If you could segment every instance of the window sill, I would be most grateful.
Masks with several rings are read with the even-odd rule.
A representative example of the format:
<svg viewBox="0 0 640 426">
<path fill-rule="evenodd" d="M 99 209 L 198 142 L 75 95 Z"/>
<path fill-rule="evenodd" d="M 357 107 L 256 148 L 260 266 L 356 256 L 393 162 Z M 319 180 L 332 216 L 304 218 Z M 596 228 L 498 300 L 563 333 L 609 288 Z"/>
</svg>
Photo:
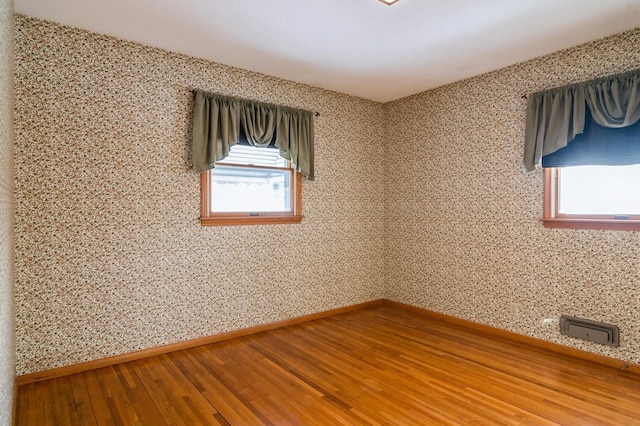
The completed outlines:
<svg viewBox="0 0 640 426">
<path fill-rule="evenodd" d="M 615 219 L 575 218 L 545 218 L 541 220 L 546 228 L 582 229 L 607 230 L 640 231 L 640 220 L 632 219 Z"/>
<path fill-rule="evenodd" d="M 224 226 L 247 225 L 283 224 L 300 224 L 304 216 L 240 216 L 230 216 L 228 217 L 204 217 L 200 219 L 202 226 Z"/>
</svg>

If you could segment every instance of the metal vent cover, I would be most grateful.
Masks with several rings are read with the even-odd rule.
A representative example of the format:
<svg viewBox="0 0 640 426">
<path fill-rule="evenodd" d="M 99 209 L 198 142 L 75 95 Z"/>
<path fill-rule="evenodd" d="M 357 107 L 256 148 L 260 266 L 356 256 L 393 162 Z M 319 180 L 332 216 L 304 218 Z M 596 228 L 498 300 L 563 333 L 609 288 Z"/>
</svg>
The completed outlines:
<svg viewBox="0 0 640 426">
<path fill-rule="evenodd" d="M 560 333 L 572 337 L 586 340 L 601 344 L 617 347 L 619 346 L 619 330 L 617 326 L 613 325 L 565 315 L 560 316 Z"/>
</svg>

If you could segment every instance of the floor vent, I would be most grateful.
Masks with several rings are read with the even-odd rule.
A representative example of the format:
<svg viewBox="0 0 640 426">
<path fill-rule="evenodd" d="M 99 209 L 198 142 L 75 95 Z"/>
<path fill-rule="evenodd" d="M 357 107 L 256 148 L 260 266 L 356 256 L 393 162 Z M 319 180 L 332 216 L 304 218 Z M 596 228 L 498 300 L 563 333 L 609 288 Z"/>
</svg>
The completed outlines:
<svg viewBox="0 0 640 426">
<path fill-rule="evenodd" d="M 615 347 L 619 346 L 619 330 L 617 326 L 613 325 L 570 316 L 562 315 L 560 319 L 560 330 L 561 334 L 594 342 Z"/>
</svg>

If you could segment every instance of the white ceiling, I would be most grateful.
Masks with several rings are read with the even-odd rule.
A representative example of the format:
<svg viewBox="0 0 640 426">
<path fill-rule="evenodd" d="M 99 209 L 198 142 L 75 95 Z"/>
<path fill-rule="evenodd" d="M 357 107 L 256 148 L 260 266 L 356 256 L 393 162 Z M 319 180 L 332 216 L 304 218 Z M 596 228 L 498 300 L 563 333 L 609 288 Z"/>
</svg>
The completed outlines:
<svg viewBox="0 0 640 426">
<path fill-rule="evenodd" d="M 15 9 L 19 13 L 133 41 L 160 48 L 377 101 L 386 102 L 585 42 L 640 26 L 640 0 L 400 0 L 390 7 L 377 0 L 14 0 Z"/>
</svg>

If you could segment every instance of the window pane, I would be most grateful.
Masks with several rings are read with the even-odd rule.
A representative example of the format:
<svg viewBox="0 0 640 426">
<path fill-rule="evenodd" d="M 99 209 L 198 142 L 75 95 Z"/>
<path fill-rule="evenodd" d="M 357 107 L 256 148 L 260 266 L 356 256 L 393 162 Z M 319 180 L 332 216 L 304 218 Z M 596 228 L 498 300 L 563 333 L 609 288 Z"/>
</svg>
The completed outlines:
<svg viewBox="0 0 640 426">
<path fill-rule="evenodd" d="M 216 212 L 284 212 L 291 211 L 290 188 L 290 171 L 239 167 L 230 167 L 219 165 L 212 170 L 211 177 L 211 211 Z"/>
<path fill-rule="evenodd" d="M 640 214 L 640 164 L 630 166 L 588 166 L 568 167 L 559 169 L 558 212 L 562 214 L 591 214 L 614 215 L 635 215 Z"/>
<path fill-rule="evenodd" d="M 256 147 L 236 144 L 230 148 L 229 155 L 220 162 L 227 163 L 264 166 L 281 167 L 287 167 L 287 160 L 281 157 L 280 157 L 278 148 Z"/>
</svg>

